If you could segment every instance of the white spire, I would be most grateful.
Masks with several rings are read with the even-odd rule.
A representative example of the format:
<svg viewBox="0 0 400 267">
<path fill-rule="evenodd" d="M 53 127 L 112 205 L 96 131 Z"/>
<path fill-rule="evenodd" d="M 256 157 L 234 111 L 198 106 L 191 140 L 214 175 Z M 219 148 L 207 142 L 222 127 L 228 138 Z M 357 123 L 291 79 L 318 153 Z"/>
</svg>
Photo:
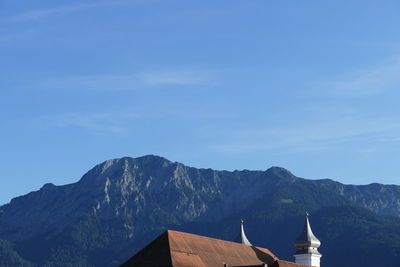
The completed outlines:
<svg viewBox="0 0 400 267">
<path fill-rule="evenodd" d="M 317 267 L 320 267 L 320 259 L 322 256 L 318 251 L 319 246 L 320 248 L 321 243 L 317 237 L 316 237 L 312 231 L 309 220 L 309 213 L 305 213 L 306 221 L 302 232 L 296 241 L 295 245 L 298 249 L 294 255 L 296 263 L 299 263 Z"/>
<path fill-rule="evenodd" d="M 249 246 L 253 246 L 252 245 L 247 238 L 245 234 L 244 228 L 243 223 L 244 225 L 244 221 L 245 220 L 241 219 L 241 243 Z"/>
</svg>

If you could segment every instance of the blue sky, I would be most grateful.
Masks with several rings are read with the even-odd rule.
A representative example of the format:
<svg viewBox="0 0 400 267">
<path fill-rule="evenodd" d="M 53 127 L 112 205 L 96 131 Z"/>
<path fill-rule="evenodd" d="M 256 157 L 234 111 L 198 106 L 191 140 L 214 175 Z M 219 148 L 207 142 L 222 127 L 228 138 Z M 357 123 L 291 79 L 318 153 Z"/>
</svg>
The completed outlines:
<svg viewBox="0 0 400 267">
<path fill-rule="evenodd" d="M 396 1 L 312 1 L 278 1 L 268 0 L 236 1 L 102 0 L 92 1 L 0 0 L 0 149 L 1 172 L 0 179 L 0 203 L 6 203 L 13 197 L 39 189 L 46 181 L 59 185 L 74 182 L 96 164 L 111 158 L 155 154 L 196 167 L 223 169 L 266 169 L 272 166 L 283 166 L 302 178 L 331 178 L 345 183 L 364 184 L 374 182 L 400 184 L 399 164 L 400 140 L 400 15 L 400 3 Z"/>
</svg>

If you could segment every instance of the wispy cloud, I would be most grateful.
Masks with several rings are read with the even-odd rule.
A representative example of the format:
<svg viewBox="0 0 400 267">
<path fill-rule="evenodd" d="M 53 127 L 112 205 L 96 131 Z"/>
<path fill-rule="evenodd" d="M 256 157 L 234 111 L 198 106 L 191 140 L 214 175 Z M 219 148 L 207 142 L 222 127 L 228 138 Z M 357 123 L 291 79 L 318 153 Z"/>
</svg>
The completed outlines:
<svg viewBox="0 0 400 267">
<path fill-rule="evenodd" d="M 123 75 L 105 75 L 83 76 L 78 76 L 48 80 L 40 82 L 37 86 L 41 88 L 48 89 L 82 90 L 107 91 L 128 91 L 151 87 L 176 86 L 188 86 L 192 85 L 205 84 L 212 81 L 213 76 L 213 72 L 209 71 L 177 70 L 164 70 L 162 71 L 152 71 L 135 73 Z"/>
<path fill-rule="evenodd" d="M 395 55 L 376 65 L 369 68 L 355 70 L 344 75 L 345 77 L 337 81 L 321 82 L 317 85 L 318 90 L 325 88 L 333 94 L 343 96 L 369 96 L 387 93 L 392 90 L 397 89 L 400 84 L 400 55 Z"/>
<path fill-rule="evenodd" d="M 60 16 L 65 15 L 83 10 L 97 6 L 97 4 L 77 4 L 75 5 L 67 6 L 52 8 L 41 9 L 31 10 L 21 14 L 17 15 L 12 18 L 12 21 L 18 22 L 22 22 L 42 19 L 47 17 L 54 16 Z"/>
<path fill-rule="evenodd" d="M 63 16 L 88 9 L 105 6 L 118 5 L 130 5 L 144 3 L 154 2 L 156 0 L 112 0 L 114 1 L 108 0 L 96 0 L 98 1 L 93 1 L 85 3 L 72 4 L 65 6 L 61 6 L 57 7 L 36 9 L 23 12 L 23 13 L 16 15 L 11 18 L 11 21 L 18 22 L 26 22 L 33 21 L 55 16 Z"/>
<path fill-rule="evenodd" d="M 212 145 L 210 148 L 215 152 L 231 154 L 250 153 L 262 151 L 268 151 L 269 153 L 284 154 L 301 153 L 313 151 L 331 151 L 342 147 L 354 146 L 355 144 L 363 143 L 364 147 L 358 147 L 359 151 L 373 151 L 374 149 L 365 145 L 400 142 L 400 127 L 394 120 L 384 119 L 371 120 L 367 118 L 354 117 L 341 120 L 322 122 L 313 124 L 281 127 L 273 127 L 266 129 L 229 131 L 223 139 L 227 141 Z"/>
<path fill-rule="evenodd" d="M 118 110 L 113 110 L 105 112 L 85 111 L 70 112 L 64 113 L 40 116 L 33 120 L 34 127 L 44 129 L 55 129 L 76 130 L 93 135 L 111 136 L 132 134 L 139 130 L 143 132 L 143 127 L 161 127 L 160 125 L 172 125 L 178 121 L 185 122 L 196 120 L 222 120 L 215 113 L 199 112 L 193 109 L 183 110 L 178 110 L 162 107 L 155 108 L 146 106 L 148 107 L 130 108 L 122 108 Z M 161 130 L 161 128 L 156 129 Z"/>
<path fill-rule="evenodd" d="M 70 113 L 41 117 L 34 122 L 41 127 L 50 127 L 76 129 L 82 130 L 90 134 L 99 135 L 118 135 L 127 133 L 131 129 L 130 124 L 136 120 L 141 119 L 141 117 L 138 113 L 128 112 L 110 112 L 88 113 L 84 113 Z"/>
</svg>

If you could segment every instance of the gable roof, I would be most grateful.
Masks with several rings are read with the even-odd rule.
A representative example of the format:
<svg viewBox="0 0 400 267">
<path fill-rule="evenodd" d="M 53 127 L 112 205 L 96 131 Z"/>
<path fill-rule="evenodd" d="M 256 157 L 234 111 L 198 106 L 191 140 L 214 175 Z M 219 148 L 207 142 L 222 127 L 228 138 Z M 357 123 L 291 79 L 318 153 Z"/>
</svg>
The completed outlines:
<svg viewBox="0 0 400 267">
<path fill-rule="evenodd" d="M 172 262 L 169 245 L 168 236 L 167 231 L 161 235 L 154 240 L 148 245 L 131 258 L 126 262 L 121 265 L 121 267 L 135 266 L 140 267 L 172 267 Z"/>
<path fill-rule="evenodd" d="M 271 252 L 268 249 L 252 246 L 191 234 L 168 230 L 161 235 L 121 266 L 124 267 L 172 267 L 223 267 L 225 263 L 229 266 L 260 266 L 265 263 L 270 266 L 279 267 L 303 267 L 306 265 L 288 265 L 286 261 L 281 261 Z"/>
</svg>

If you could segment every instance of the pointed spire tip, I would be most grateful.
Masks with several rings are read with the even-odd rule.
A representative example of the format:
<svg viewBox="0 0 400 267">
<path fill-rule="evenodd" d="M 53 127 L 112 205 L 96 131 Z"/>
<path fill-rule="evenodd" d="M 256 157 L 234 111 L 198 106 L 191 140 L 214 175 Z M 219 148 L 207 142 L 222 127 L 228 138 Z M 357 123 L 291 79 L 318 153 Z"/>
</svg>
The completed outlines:
<svg viewBox="0 0 400 267">
<path fill-rule="evenodd" d="M 246 236 L 245 232 L 244 231 L 244 221 L 245 220 L 241 219 L 241 228 L 240 226 L 241 230 L 240 228 L 241 232 L 240 236 L 241 240 L 241 243 L 249 246 L 252 246 L 252 244 L 251 244 Z"/>
</svg>

